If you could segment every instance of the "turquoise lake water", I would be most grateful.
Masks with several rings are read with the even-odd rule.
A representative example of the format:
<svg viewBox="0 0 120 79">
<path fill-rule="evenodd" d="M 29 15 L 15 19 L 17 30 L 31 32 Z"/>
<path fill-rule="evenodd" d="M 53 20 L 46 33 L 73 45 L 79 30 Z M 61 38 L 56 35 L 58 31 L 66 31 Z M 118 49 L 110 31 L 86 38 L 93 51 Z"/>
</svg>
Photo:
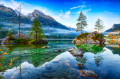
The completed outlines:
<svg viewBox="0 0 120 79">
<path fill-rule="evenodd" d="M 119 47 L 114 47 L 117 45 L 107 45 L 104 47 L 95 46 L 91 45 L 86 45 L 89 47 L 85 47 L 88 49 L 85 49 L 86 51 L 83 56 L 78 56 L 76 57 L 71 54 L 67 50 L 69 49 L 67 48 L 75 47 L 72 43 L 72 41 L 70 40 L 65 40 L 67 41 L 61 40 L 63 41 L 57 40 L 55 41 L 49 41 L 49 43 L 48 45 L 30 46 L 23 45 L 11 46 L 1 46 L 1 49 L 4 49 L 9 48 L 8 54 L 6 57 L 8 60 L 15 57 L 17 57 L 19 58 L 15 60 L 11 68 L 6 69 L 6 73 L 5 71 L 3 75 L 5 78 L 6 79 L 94 79 L 96 78 L 90 77 L 86 77 L 88 76 L 81 75 L 81 71 L 86 70 L 90 70 L 95 71 L 98 76 L 98 78 L 97 79 L 120 79 L 120 49 L 118 44 L 117 46 Z M 41 48 L 45 46 L 49 47 L 47 48 Z M 81 66 L 78 65 L 81 64 Z M 99 52 L 98 50 L 99 48 Z"/>
</svg>

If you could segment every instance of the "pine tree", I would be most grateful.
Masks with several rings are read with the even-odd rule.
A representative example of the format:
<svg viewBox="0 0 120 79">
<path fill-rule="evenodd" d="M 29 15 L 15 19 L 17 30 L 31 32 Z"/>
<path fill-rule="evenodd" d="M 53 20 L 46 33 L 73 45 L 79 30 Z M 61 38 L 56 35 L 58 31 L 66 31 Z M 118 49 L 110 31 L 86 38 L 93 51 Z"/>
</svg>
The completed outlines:
<svg viewBox="0 0 120 79">
<path fill-rule="evenodd" d="M 31 30 L 30 35 L 35 35 L 35 39 L 37 40 L 39 36 L 40 38 L 44 35 L 43 32 L 42 27 L 39 21 L 37 20 L 39 19 L 34 19 L 34 21 L 30 30 L 30 32 Z"/>
<path fill-rule="evenodd" d="M 81 31 L 82 34 L 82 30 L 87 26 L 86 18 L 87 20 L 86 16 L 82 13 L 82 10 L 78 19 L 77 18 L 78 23 L 76 24 L 77 28 L 76 29 L 77 31 Z"/>
<path fill-rule="evenodd" d="M 10 30 L 9 32 L 8 30 L 7 36 L 11 36 L 12 35 Z"/>
<path fill-rule="evenodd" d="M 104 28 L 103 21 L 98 18 L 98 19 L 95 24 L 95 29 L 99 30 L 98 31 L 99 34 L 99 31 L 103 29 Z"/>
</svg>

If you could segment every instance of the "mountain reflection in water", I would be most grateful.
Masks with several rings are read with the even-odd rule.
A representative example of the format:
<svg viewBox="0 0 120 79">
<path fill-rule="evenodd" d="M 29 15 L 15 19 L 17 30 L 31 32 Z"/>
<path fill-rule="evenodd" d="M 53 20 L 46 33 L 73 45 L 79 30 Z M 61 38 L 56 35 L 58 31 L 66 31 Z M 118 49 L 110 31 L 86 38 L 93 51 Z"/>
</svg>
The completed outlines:
<svg viewBox="0 0 120 79">
<path fill-rule="evenodd" d="M 5 73 L 4 74 L 5 79 L 94 79 L 95 77 L 96 76 L 90 77 L 89 77 L 84 74 L 82 74 L 83 71 L 88 70 L 96 72 L 96 74 L 99 76 L 96 78 L 103 79 L 120 79 L 120 58 L 119 51 L 115 51 L 114 49 L 118 50 L 116 49 L 118 48 L 111 47 L 113 48 L 107 47 L 103 47 L 92 45 L 85 45 L 86 49 L 85 49 L 86 51 L 83 56 L 74 56 L 67 51 L 66 50 L 71 47 L 75 47 L 74 46 L 71 41 L 61 41 L 53 42 L 53 41 L 48 44 L 49 47 L 45 49 L 37 48 L 33 48 L 29 50 L 21 50 L 27 52 L 26 54 L 21 54 L 21 56 L 25 56 L 16 61 L 11 69 L 7 69 Z M 13 51 L 8 55 L 11 56 L 16 53 Z M 56 52 L 54 51 L 59 49 L 63 50 L 60 52 Z M 18 64 L 18 65 L 15 64 L 19 63 Z M 98 50 L 99 48 L 99 52 Z M 27 53 L 27 57 L 26 55 Z M 32 53 L 33 52 L 35 53 Z M 39 53 L 36 53 L 37 52 Z M 19 61 L 21 62 L 18 62 Z"/>
</svg>

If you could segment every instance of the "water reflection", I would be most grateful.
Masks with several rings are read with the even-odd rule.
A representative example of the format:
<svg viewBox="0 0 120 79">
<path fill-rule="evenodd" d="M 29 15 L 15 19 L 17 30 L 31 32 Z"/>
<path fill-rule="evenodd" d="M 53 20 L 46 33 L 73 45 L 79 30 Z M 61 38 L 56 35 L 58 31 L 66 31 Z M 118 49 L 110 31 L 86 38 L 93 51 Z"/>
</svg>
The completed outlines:
<svg viewBox="0 0 120 79">
<path fill-rule="evenodd" d="M 107 41 L 108 44 L 105 46 L 113 52 L 111 53 L 118 54 L 120 55 L 120 42 L 117 42 L 120 40 L 107 40 Z"/>
<path fill-rule="evenodd" d="M 66 42 L 64 43 L 63 41 L 59 42 L 61 41 L 55 42 L 57 41 L 51 41 L 53 42 L 48 44 L 48 48 L 45 49 L 40 47 L 27 50 L 26 49 L 21 52 L 20 56 L 16 62 L 15 62 L 13 67 L 11 69 L 7 69 L 5 73 L 4 74 L 5 79 L 92 79 L 100 77 L 98 78 L 101 79 L 119 79 L 120 77 L 120 60 L 119 51 L 116 51 L 116 55 L 112 50 L 112 48 L 110 49 L 106 47 L 102 47 L 93 45 L 84 45 L 87 47 L 86 50 L 86 51 L 83 56 L 74 56 L 67 51 L 65 50 L 73 46 L 71 42 L 72 41 Z M 15 53 L 16 50 L 15 48 L 15 51 L 13 51 L 11 52 L 9 57 L 7 58 L 9 59 L 10 56 L 17 56 L 19 55 Z M 59 50 L 57 49 L 61 49 L 61 52 L 55 52 L 55 50 Z M 27 53 L 25 53 L 23 55 L 23 51 Z M 92 73 L 92 76 L 89 74 Z M 84 46 L 81 47 L 85 48 Z"/>
<path fill-rule="evenodd" d="M 100 53 L 98 52 L 103 52 L 104 50 L 102 49 L 106 46 L 102 46 L 91 44 L 82 44 L 78 46 L 77 47 L 77 48 L 81 47 L 85 52 L 91 52 L 95 54 Z"/>
<path fill-rule="evenodd" d="M 96 55 L 95 57 L 94 55 L 94 60 L 97 67 L 100 66 L 101 66 L 102 62 L 102 60 L 103 60 L 105 59 L 101 56 L 103 55 Z"/>
<path fill-rule="evenodd" d="M 37 67 L 45 63 L 45 62 L 49 62 L 50 61 L 58 55 L 65 51 L 71 46 L 73 45 L 71 41 L 63 42 L 65 41 L 50 41 L 48 45 L 36 45 L 38 46 L 34 45 L 9 45 L 1 46 L 0 49 L 4 50 L 6 49 L 10 49 L 8 50 L 7 51 L 8 55 L 5 57 L 6 61 L 5 62 L 11 61 L 9 60 L 16 57 L 17 57 L 16 61 L 13 62 L 11 67 L 10 68 L 21 66 L 22 63 L 27 61 L 28 62 L 32 64 L 36 67 Z M 43 48 L 43 47 L 47 47 L 48 48 Z M 9 68 L 10 67 L 6 68 L 9 69 Z M 60 51 L 57 50 L 59 49 Z M 69 46 L 68 44 L 69 42 Z"/>
</svg>

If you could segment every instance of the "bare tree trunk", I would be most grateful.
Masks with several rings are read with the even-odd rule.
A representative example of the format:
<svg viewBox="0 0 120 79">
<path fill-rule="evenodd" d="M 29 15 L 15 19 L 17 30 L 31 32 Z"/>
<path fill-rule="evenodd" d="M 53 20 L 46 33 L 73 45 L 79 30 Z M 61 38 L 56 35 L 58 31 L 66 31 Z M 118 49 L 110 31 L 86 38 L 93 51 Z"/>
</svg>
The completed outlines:
<svg viewBox="0 0 120 79">
<path fill-rule="evenodd" d="M 99 25 L 98 27 L 98 34 L 99 32 Z"/>
<path fill-rule="evenodd" d="M 21 4 L 20 6 L 19 13 L 20 11 L 19 16 L 19 40 L 20 38 L 20 26 L 21 22 L 20 24 L 21 15 L 20 17 L 21 13 Z"/>
<path fill-rule="evenodd" d="M 81 25 L 81 35 L 82 33 L 82 23 Z"/>
<path fill-rule="evenodd" d="M 36 41 L 37 39 L 37 31 L 36 33 Z"/>
<path fill-rule="evenodd" d="M 98 29 L 98 34 L 99 32 L 99 27 Z"/>
<path fill-rule="evenodd" d="M 20 38 L 20 13 L 19 15 L 19 40 Z"/>
</svg>

